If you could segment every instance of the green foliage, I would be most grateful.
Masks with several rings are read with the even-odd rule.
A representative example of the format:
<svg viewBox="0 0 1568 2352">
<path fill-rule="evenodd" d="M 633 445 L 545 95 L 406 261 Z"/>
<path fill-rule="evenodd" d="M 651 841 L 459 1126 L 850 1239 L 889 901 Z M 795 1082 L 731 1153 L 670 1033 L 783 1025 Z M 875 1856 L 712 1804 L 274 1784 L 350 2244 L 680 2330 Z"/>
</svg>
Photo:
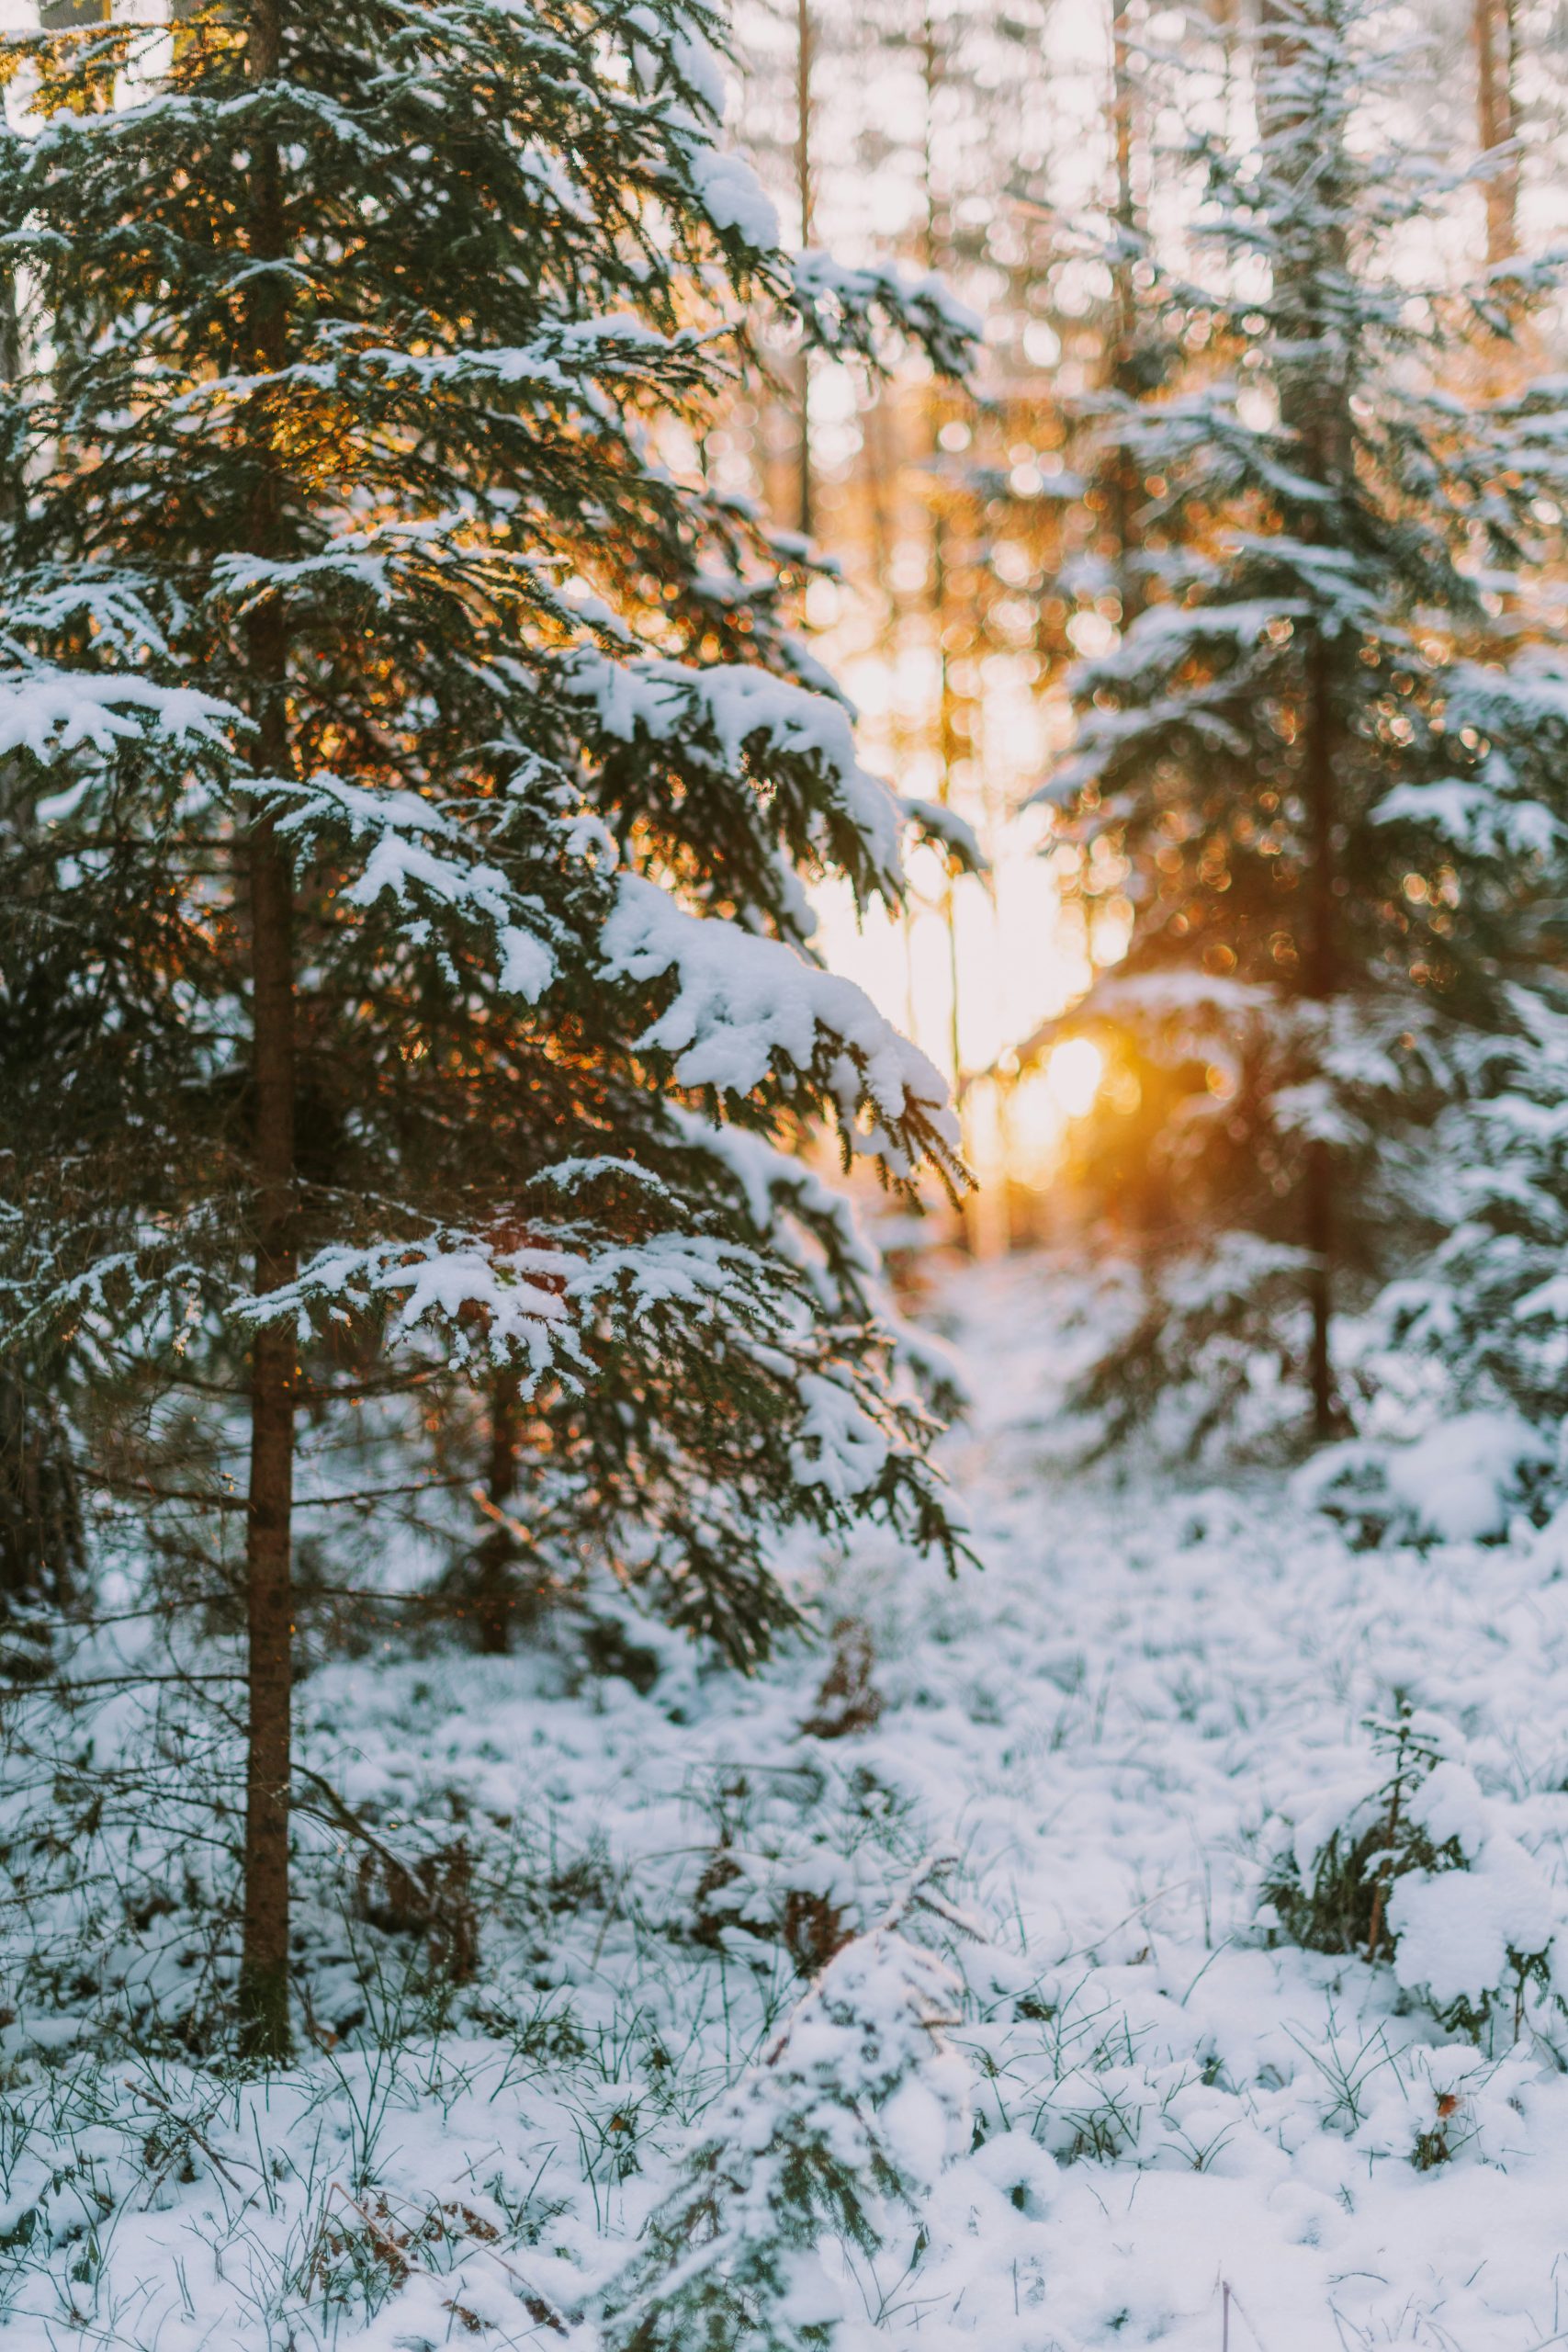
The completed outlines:
<svg viewBox="0 0 1568 2352">
<path fill-rule="evenodd" d="M 513 1559 L 543 1593 L 605 1563 L 680 1625 L 750 1662 L 792 1611 L 765 1561 L 772 1532 L 798 1520 L 829 1533 L 870 1510 L 952 1555 L 958 1542 L 924 1453 L 933 1424 L 848 1211 L 796 1155 L 818 1120 L 906 1187 L 924 1162 L 962 1182 L 938 1075 L 813 959 L 803 877 L 840 874 L 859 898 L 899 896 L 900 807 L 856 762 L 846 710 L 790 639 L 783 608 L 795 575 L 758 519 L 709 492 L 695 456 L 708 417 L 749 360 L 750 305 L 805 314 L 811 332 L 869 354 L 904 329 L 957 365 L 968 329 L 940 294 L 877 271 L 796 290 L 745 167 L 717 151 L 716 22 L 705 6 L 391 1 L 220 0 L 180 19 L 10 39 L 3 61 L 27 110 L 0 139 L 0 225 L 23 292 L 23 371 L 0 401 L 28 489 L 0 513 L 0 853 L 12 922 L 0 1002 L 0 1350 L 58 1362 L 99 1434 L 96 1474 L 121 1501 L 207 1519 L 207 1595 L 233 1594 L 240 1573 L 233 1474 L 255 1333 L 280 1321 L 298 1336 L 302 1453 L 362 1473 L 320 1480 L 312 1511 L 387 1487 L 502 1379 L 517 1396 L 504 1541 L 480 1566 L 477 1606 L 504 1618 Z M 252 876 L 258 846 L 288 865 L 294 1043 L 287 1281 L 261 1281 Z M 436 1491 L 412 1540 L 447 1558 L 474 1544 L 465 1509 Z M 377 1546 L 318 1517 L 325 1566 Z"/>
<path fill-rule="evenodd" d="M 1516 2040 L 1523 2026 L 1527 1992 L 1551 1993 L 1559 1908 L 1538 1865 L 1499 1821 L 1454 1753 L 1453 1738 L 1437 1719 L 1404 1711 L 1395 1721 L 1372 1725 L 1377 1749 L 1390 1770 L 1382 1783 L 1337 1818 L 1302 1825 L 1266 1871 L 1261 1896 L 1288 1937 L 1308 1949 L 1389 1962 L 1402 1988 L 1431 2009 L 1446 2028 L 1480 2040 L 1495 2017 L 1510 2021 Z"/>
<path fill-rule="evenodd" d="M 1197 133 L 1186 160 L 1205 180 L 1193 277 L 1159 277 L 1148 300 L 1186 357 L 1155 393 L 1122 400 L 1107 429 L 1136 487 L 1134 572 L 1118 641 L 1076 672 L 1078 738 L 1049 786 L 1087 916 L 1112 897 L 1131 911 L 1126 954 L 1099 978 L 1072 1023 L 1101 1038 L 1118 1080 L 1083 1131 L 1078 1174 L 1095 1197 L 1118 1200 L 1144 1274 L 1146 1313 L 1111 1372 L 1133 1386 L 1152 1330 L 1163 1363 L 1194 1358 L 1209 1336 L 1218 1290 L 1236 1350 L 1282 1365 L 1284 1418 L 1296 1411 L 1314 1339 L 1313 1316 L 1280 1317 L 1279 1275 L 1291 1251 L 1321 1340 L 1330 1306 L 1359 1304 L 1441 1230 L 1430 1183 L 1413 1178 L 1417 1142 L 1444 1107 L 1482 1089 L 1498 1042 L 1518 1034 L 1512 987 L 1552 951 L 1567 683 L 1530 618 L 1529 582 L 1557 559 L 1562 456 L 1560 382 L 1523 383 L 1500 398 L 1472 390 L 1477 312 L 1436 288 L 1417 299 L 1396 257 L 1406 228 L 1430 212 L 1437 183 L 1427 163 L 1378 143 L 1375 103 L 1399 71 L 1395 27 L 1376 0 L 1298 0 L 1269 12 L 1255 46 L 1257 139 Z M 1318 1433 L 1344 1408 L 1319 1377 Z M 1229 1280 L 1249 1251 L 1258 1280 Z M 1518 304 L 1540 289 L 1522 270 Z"/>
<path fill-rule="evenodd" d="M 1467 1857 L 1455 1838 L 1436 1845 L 1410 1812 L 1409 1798 L 1431 1772 L 1444 1753 L 1440 1739 L 1421 1734 L 1406 1714 L 1394 1723 L 1373 1726 L 1377 1751 L 1391 1769 L 1385 1780 L 1335 1826 L 1304 1863 L 1289 1849 L 1278 1853 L 1262 1883 L 1262 1900 L 1271 1905 L 1287 1937 L 1305 1949 L 1330 1953 L 1359 1953 L 1371 1961 L 1391 1948 L 1385 1915 L 1389 1887 L 1407 1872 L 1463 1869 Z"/>
<path fill-rule="evenodd" d="M 1438 1124 L 1420 1167 L 1445 1210 L 1446 1232 L 1425 1261 L 1391 1283 L 1378 1303 L 1376 1323 L 1393 1344 L 1413 1350 L 1444 1368 L 1455 1403 L 1493 1401 L 1516 1408 L 1553 1453 L 1568 1402 L 1568 1300 L 1560 1273 L 1568 1217 L 1568 1021 L 1549 975 L 1515 999 L 1517 1034 L 1501 1042 L 1488 1067 L 1485 1093 L 1450 1111 Z M 1562 1494 L 1562 1464 L 1538 1482 L 1552 1500 Z"/>
<path fill-rule="evenodd" d="M 688 2160 L 682 2182 L 651 2220 L 641 2248 L 601 2300 L 607 2352 L 829 2352 L 842 2312 L 843 2282 L 832 2249 L 871 2256 L 895 2231 L 917 2236 L 917 2191 L 930 2186 L 963 2120 L 963 2069 L 942 2051 L 941 2028 L 952 2019 L 953 1980 L 944 1966 L 897 1929 L 902 1911 L 920 1902 L 945 1911 L 925 1870 L 888 1920 L 844 1946 L 829 1963 L 754 2069 L 717 2103 Z"/>
</svg>

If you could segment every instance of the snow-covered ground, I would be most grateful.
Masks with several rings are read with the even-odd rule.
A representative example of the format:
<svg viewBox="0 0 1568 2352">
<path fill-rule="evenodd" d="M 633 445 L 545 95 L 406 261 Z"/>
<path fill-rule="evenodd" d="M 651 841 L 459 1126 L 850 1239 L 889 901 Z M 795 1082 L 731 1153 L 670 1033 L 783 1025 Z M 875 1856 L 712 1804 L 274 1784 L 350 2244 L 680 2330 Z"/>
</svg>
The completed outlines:
<svg viewBox="0 0 1568 2352">
<path fill-rule="evenodd" d="M 1447 2029 L 1386 1962 L 1302 1951 L 1258 1920 L 1260 1875 L 1287 1823 L 1324 1816 L 1383 1777 L 1365 1723 L 1414 1704 L 1477 1781 L 1494 1855 L 1535 1854 L 1545 1880 L 1568 1882 L 1568 1593 L 1559 1537 L 1356 1552 L 1270 1473 L 1216 1487 L 1063 1467 L 1053 1432 L 1062 1351 L 1044 1271 L 1013 1261 L 950 1283 L 942 1303 L 976 1401 L 947 1459 L 971 1506 L 985 1571 L 951 1584 L 873 1540 L 821 1579 L 825 1611 L 865 1628 L 881 1715 L 834 1737 L 822 1651 L 795 1650 L 752 1683 L 710 1672 L 659 1633 L 626 1673 L 575 1676 L 558 1662 L 441 1657 L 331 1668 L 306 1685 L 307 1758 L 402 1851 L 427 1851 L 448 1958 L 476 1898 L 478 1963 L 453 1993 L 378 1928 L 398 1907 L 368 1860 L 316 1826 L 314 1909 L 312 2054 L 268 2086 L 217 2082 L 175 2062 L 107 2064 L 61 2018 L 13 2017 L 0 2120 L 0 2304 L 17 2346 L 398 2346 L 592 2340 L 592 2290 L 618 2267 L 699 2122 L 843 1934 L 874 1920 L 926 1854 L 951 1844 L 963 1860 L 947 1890 L 984 1932 L 950 1940 L 965 1988 L 949 2041 L 964 2065 L 971 2120 L 927 2202 L 921 2234 L 847 2267 L 845 2348 L 889 2335 L 1022 2352 L 1154 2344 L 1199 2352 L 1393 2345 L 1527 2352 L 1568 2336 L 1568 2085 L 1554 2052 L 1551 1990 L 1496 2014 L 1482 2043 Z"/>
</svg>

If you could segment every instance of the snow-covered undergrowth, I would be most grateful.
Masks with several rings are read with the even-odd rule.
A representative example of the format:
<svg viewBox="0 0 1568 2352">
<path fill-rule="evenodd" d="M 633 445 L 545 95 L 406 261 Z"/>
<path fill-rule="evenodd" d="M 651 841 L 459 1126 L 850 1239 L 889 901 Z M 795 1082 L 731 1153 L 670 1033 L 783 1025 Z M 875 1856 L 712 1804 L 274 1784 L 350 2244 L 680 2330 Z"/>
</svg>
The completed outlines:
<svg viewBox="0 0 1568 2352">
<path fill-rule="evenodd" d="M 384 1855 L 309 1814 L 310 2051 L 288 2075 L 248 2084 L 186 2057 L 108 2055 L 96 2015 L 102 1945 L 70 1954 L 62 1911 L 47 1973 L 26 1968 L 11 1925 L 0 2123 L 0 2314 L 19 2352 L 65 2346 L 285 2347 L 626 2342 L 649 2247 L 681 2221 L 707 2134 L 746 2232 L 767 2209 L 766 2155 L 805 2128 L 788 2100 L 829 2080 L 844 2017 L 914 1981 L 930 2064 L 874 2114 L 847 2076 L 825 2137 L 885 2178 L 874 2245 L 829 2239 L 808 2277 L 787 2257 L 793 2342 L 839 2303 L 844 2352 L 888 2336 L 1031 2352 L 1150 2344 L 1220 2352 L 1227 2291 L 1232 2347 L 1427 2346 L 1529 2352 L 1568 2324 L 1558 2287 L 1567 2136 L 1568 1600 L 1558 1533 L 1361 1550 L 1271 1473 L 1194 1493 L 1115 1466 L 1071 1475 L 1053 1449 L 1062 1351 L 1044 1272 L 1012 1262 L 955 1282 L 944 1300 L 977 1404 L 948 1460 L 970 1503 L 987 1570 L 951 1585 L 877 1542 L 818 1577 L 839 1652 L 796 1650 L 749 1684 L 651 1631 L 632 1672 L 576 1676 L 548 1657 L 364 1660 L 322 1670 L 304 1686 L 305 1759 L 375 1826 Z M 193 1838 L 141 1932 L 166 1984 L 211 1964 L 184 1927 L 179 1871 L 203 1871 Z M 1359 1874 L 1304 1926 L 1280 1899 L 1285 1868 L 1307 1907 L 1336 1836 Z M 934 1908 L 874 1935 L 933 1854 L 957 1854 Z M 1422 1754 L 1390 1759 L 1404 1723 Z"/>
</svg>

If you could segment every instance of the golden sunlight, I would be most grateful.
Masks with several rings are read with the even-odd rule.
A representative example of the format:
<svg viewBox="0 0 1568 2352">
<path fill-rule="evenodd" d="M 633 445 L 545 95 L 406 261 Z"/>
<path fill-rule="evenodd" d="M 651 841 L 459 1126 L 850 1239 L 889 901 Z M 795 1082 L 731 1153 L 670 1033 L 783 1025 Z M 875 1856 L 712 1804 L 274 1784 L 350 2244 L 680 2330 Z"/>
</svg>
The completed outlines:
<svg viewBox="0 0 1568 2352">
<path fill-rule="evenodd" d="M 1083 1117 L 1092 1107 L 1104 1075 L 1104 1056 L 1100 1047 L 1088 1037 L 1067 1038 L 1055 1047 L 1046 1065 L 1045 1081 L 1054 1098 L 1066 1117 Z"/>
</svg>

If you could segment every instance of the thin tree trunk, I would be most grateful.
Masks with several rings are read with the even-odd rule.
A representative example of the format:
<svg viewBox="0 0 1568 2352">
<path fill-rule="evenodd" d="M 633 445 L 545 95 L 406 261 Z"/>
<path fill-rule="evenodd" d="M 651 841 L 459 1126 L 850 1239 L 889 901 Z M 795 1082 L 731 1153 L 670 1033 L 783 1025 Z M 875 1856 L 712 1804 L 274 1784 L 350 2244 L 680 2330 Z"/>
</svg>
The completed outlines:
<svg viewBox="0 0 1568 2352">
<path fill-rule="evenodd" d="M 1111 371 L 1111 389 L 1123 400 L 1135 400 L 1140 388 L 1136 379 L 1136 289 L 1133 275 L 1138 224 L 1134 177 L 1134 101 L 1129 56 L 1128 0 L 1112 0 L 1111 87 L 1112 140 L 1115 164 L 1114 213 L 1118 251 L 1113 274 L 1115 323 Z M 1113 458 L 1109 486 L 1122 628 L 1136 616 L 1144 602 L 1132 560 L 1137 550 L 1139 473 L 1131 450 L 1118 446 Z"/>
<path fill-rule="evenodd" d="M 1137 289 L 1133 274 L 1141 225 L 1135 189 L 1136 102 L 1130 59 L 1130 0 L 1111 0 L 1110 107 L 1114 179 L 1111 208 L 1116 235 L 1116 255 L 1112 269 L 1113 314 L 1108 373 L 1110 390 L 1122 401 L 1136 401 L 1143 389 L 1136 371 Z M 1132 450 L 1120 441 L 1111 453 L 1103 479 L 1121 629 L 1124 634 L 1145 607 L 1144 584 L 1136 564 L 1140 542 L 1141 473 Z M 1157 1243 L 1159 1217 L 1155 1209 L 1156 1189 L 1145 1188 L 1133 1198 L 1128 1222 L 1133 1248 L 1151 1265 Z"/>
<path fill-rule="evenodd" d="M 932 475 L 931 519 L 931 613 L 938 676 L 937 741 L 938 771 L 937 799 L 944 807 L 950 803 L 956 749 L 955 710 L 947 639 L 949 563 L 939 439 L 932 404 L 931 432 Z M 922 261 L 927 271 L 941 270 L 946 259 L 946 222 L 939 216 L 934 149 L 935 101 L 944 75 L 946 60 L 929 1 L 923 18 L 921 51 L 924 105 L 922 144 Z M 949 1051 L 953 1070 L 954 1106 L 962 1115 L 964 1090 L 962 1047 L 962 1003 L 954 887 L 951 874 L 945 883 L 940 910 L 947 938 L 949 990 Z M 961 1210 L 957 1230 L 961 1248 L 970 1247 L 969 1217 Z"/>
<path fill-rule="evenodd" d="M 252 1422 L 246 1554 L 249 1727 L 244 1854 L 243 1936 L 239 1998 L 246 2047 L 257 2057 L 282 2058 L 288 2050 L 288 1875 L 293 1607 L 291 1566 L 296 1350 L 293 1329 L 287 1323 L 263 1328 L 254 1344 L 251 1365 Z M 288 1220 L 293 1155 L 293 1016 L 288 871 L 264 829 L 258 828 L 251 859 L 256 1121 L 255 1153 L 259 1216 L 255 1284 L 262 1296 L 290 1280 L 296 1269 Z"/>
<path fill-rule="evenodd" d="M 479 1649 L 485 1655 L 504 1656 L 510 1652 L 516 1598 L 513 1566 L 518 1548 L 509 1527 L 498 1519 L 479 1544 L 476 1558 L 475 1617 Z M 503 1514 L 517 1485 L 519 1380 L 515 1372 L 502 1372 L 495 1378 L 491 1399 L 490 1459 L 487 1485 L 487 1499 L 497 1511 Z"/>
<path fill-rule="evenodd" d="M 22 352 L 19 313 L 15 272 L 8 268 L 0 273 L 0 378 L 7 387 L 17 384 L 22 373 Z M 0 463 L 0 521 L 8 521 L 19 513 L 21 505 L 21 477 L 10 451 Z"/>
<path fill-rule="evenodd" d="M 1331 648 L 1320 631 L 1314 634 L 1308 663 L 1305 761 L 1310 865 L 1307 952 L 1303 972 L 1309 996 L 1323 1009 L 1324 1020 L 1338 988 L 1337 875 L 1337 712 Z M 1303 1242 L 1313 1260 L 1309 1281 L 1311 1324 L 1309 1374 L 1314 1433 L 1321 1441 L 1337 1433 L 1340 1419 L 1331 1356 L 1332 1275 L 1335 1255 L 1333 1159 L 1327 1142 L 1314 1137 L 1307 1146 L 1304 1174 Z"/>
<path fill-rule="evenodd" d="M 293 1604 L 291 1558 L 297 1345 L 291 1324 L 283 1321 L 259 1329 L 250 1360 L 251 1447 L 246 1551 L 249 1703 L 243 1944 L 239 1997 L 243 2035 L 250 2055 L 276 2061 L 289 2052 L 289 1837 Z M 297 1266 L 294 1229 L 296 1065 L 292 869 L 268 812 L 252 829 L 249 843 L 254 1123 L 253 1151 L 256 1220 L 255 1291 L 261 1299 L 293 1280 Z M 261 605 L 249 626 L 248 649 L 258 751 L 264 773 L 276 777 L 288 772 L 287 623 L 276 598 Z M 286 248 L 280 162 L 273 142 L 256 140 L 252 172 L 252 252 L 258 258 L 279 258 Z M 256 280 L 250 312 L 255 367 L 265 376 L 277 372 L 287 354 L 287 320 L 280 280 Z M 279 490 L 269 456 L 270 413 L 265 392 L 257 406 L 258 475 L 253 520 L 254 552 L 266 557 L 277 553 Z M 250 76 L 257 84 L 276 75 L 280 56 L 279 0 L 253 0 L 248 20 Z"/>
<path fill-rule="evenodd" d="M 1478 139 L 1483 154 L 1491 154 L 1512 141 L 1516 129 L 1512 85 L 1513 29 L 1511 0 L 1473 0 L 1473 30 L 1477 66 Z M 1517 167 L 1512 161 L 1492 173 L 1484 183 L 1487 258 L 1493 266 L 1510 259 L 1517 249 Z"/>
<path fill-rule="evenodd" d="M 795 163 L 801 251 L 810 248 L 813 235 L 813 160 L 811 140 L 815 33 L 809 0 L 796 0 L 796 121 Z M 808 351 L 803 341 L 799 356 L 798 475 L 797 528 L 803 539 L 810 540 L 815 525 L 813 465 L 810 429 L 810 367 Z"/>
<path fill-rule="evenodd" d="M 1335 651 L 1322 627 L 1308 622 L 1303 702 L 1302 782 L 1306 820 L 1302 988 L 1325 1027 L 1341 981 L 1338 937 L 1339 765 L 1343 741 L 1341 691 Z M 1310 356 L 1280 372 L 1281 421 L 1298 436 L 1301 472 L 1329 492 L 1331 504 L 1351 483 L 1353 455 L 1348 392 L 1330 372 L 1327 338 L 1303 287 L 1301 314 L 1291 321 L 1286 341 Z M 1311 1259 L 1306 1285 L 1311 1330 L 1307 1365 L 1314 1436 L 1323 1441 L 1339 1433 L 1344 1420 L 1334 1377 L 1331 1340 L 1336 1271 L 1339 1255 L 1337 1166 L 1330 1144 L 1314 1137 L 1306 1146 L 1300 1199 L 1302 1244 Z M 1288 61 L 1299 40 L 1291 13 L 1276 0 L 1265 0 L 1262 25 L 1276 67 Z M 1270 109 L 1264 135 L 1284 140 L 1301 132 L 1300 116 Z M 1301 536 L 1314 541 L 1337 527 L 1314 503 L 1300 520 Z"/>
</svg>

